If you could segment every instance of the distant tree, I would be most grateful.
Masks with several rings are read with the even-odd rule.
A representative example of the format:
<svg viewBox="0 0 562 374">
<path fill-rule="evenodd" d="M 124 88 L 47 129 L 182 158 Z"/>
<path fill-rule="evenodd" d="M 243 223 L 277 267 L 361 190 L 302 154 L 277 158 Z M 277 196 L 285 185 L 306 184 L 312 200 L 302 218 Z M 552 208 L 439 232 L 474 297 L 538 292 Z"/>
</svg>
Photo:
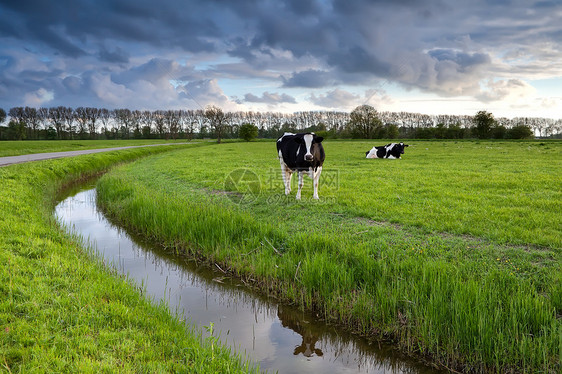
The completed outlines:
<svg viewBox="0 0 562 374">
<path fill-rule="evenodd" d="M 165 112 L 161 110 L 160 110 L 153 112 L 154 123 L 155 121 L 156 130 L 159 135 L 160 140 L 161 139 L 165 137 L 164 136 L 166 129 Z"/>
<path fill-rule="evenodd" d="M 38 131 L 41 123 L 41 118 L 37 109 L 33 107 L 28 107 L 26 106 L 23 110 L 23 117 L 27 127 L 28 134 L 27 139 L 37 139 L 38 135 Z"/>
<path fill-rule="evenodd" d="M 48 109 L 48 117 L 51 124 L 55 129 L 57 134 L 57 139 L 62 139 L 63 137 L 63 115 L 64 115 L 63 111 L 64 107 L 60 106 L 58 107 L 52 107 Z"/>
<path fill-rule="evenodd" d="M 378 116 L 377 112 L 371 105 L 362 105 L 357 107 L 351 112 L 348 126 L 351 133 L 355 136 L 367 139 L 374 138 L 375 134 L 382 128 L 382 123 Z"/>
<path fill-rule="evenodd" d="M 466 130 L 462 128 L 461 127 L 460 123 L 453 123 L 449 124 L 445 132 L 445 138 L 450 139 L 461 139 L 465 137 L 465 134 Z"/>
<path fill-rule="evenodd" d="M 173 110 L 169 110 L 165 112 L 165 116 L 164 116 L 167 127 L 169 130 L 169 135 L 175 140 L 177 139 L 180 128 L 180 122 L 179 111 Z"/>
<path fill-rule="evenodd" d="M 238 132 L 240 138 L 244 139 L 246 141 L 250 141 L 254 139 L 258 136 L 258 127 L 254 125 L 249 123 L 244 123 L 246 124 L 241 125 Z"/>
<path fill-rule="evenodd" d="M 139 110 L 135 110 L 131 112 L 131 116 L 132 120 L 131 125 L 133 129 L 133 138 L 138 139 L 142 138 L 142 133 L 141 129 L 142 125 L 142 119 L 143 115 L 141 111 Z"/>
<path fill-rule="evenodd" d="M 507 131 L 506 137 L 510 139 L 530 139 L 534 138 L 533 130 L 528 126 L 524 125 L 517 125 Z"/>
<path fill-rule="evenodd" d="M 10 121 L 8 125 L 10 137 L 13 139 L 22 140 L 25 136 L 25 131 L 26 127 L 25 118 L 24 107 L 14 107 L 9 110 Z"/>
<path fill-rule="evenodd" d="M 144 126 L 143 126 L 141 130 L 142 136 L 142 138 L 147 139 L 151 138 L 151 127 L 146 125 Z"/>
<path fill-rule="evenodd" d="M 88 126 L 88 130 L 90 137 L 90 139 L 96 139 L 97 135 L 97 122 L 101 115 L 101 109 L 98 108 L 88 107 L 86 109 L 87 122 Z"/>
<path fill-rule="evenodd" d="M 98 112 L 98 118 L 101 123 L 102 127 L 102 131 L 105 135 L 108 140 L 111 136 L 111 133 L 109 127 L 110 120 L 112 119 L 112 112 L 109 110 L 105 108 L 101 108 Z"/>
<path fill-rule="evenodd" d="M 393 124 L 389 124 L 385 126 L 385 134 L 384 136 L 389 139 L 393 139 L 398 138 L 399 134 L 399 130 L 397 125 Z"/>
<path fill-rule="evenodd" d="M 222 109 L 214 105 L 210 105 L 206 107 L 204 114 L 205 117 L 209 122 L 212 130 L 215 134 L 217 138 L 217 143 L 221 143 L 222 138 L 226 131 L 228 127 L 228 121 L 231 114 L 229 113 L 224 113 Z"/>
<path fill-rule="evenodd" d="M 55 129 L 51 126 L 49 126 L 49 109 L 45 107 L 40 107 L 37 111 L 40 122 L 45 130 L 45 135 L 49 140 L 56 139 L 56 133 Z M 48 138 L 50 135 L 53 139 Z M 47 131 L 51 128 L 51 132 Z M 54 138 L 53 135 L 53 131 L 54 133 Z"/>
<path fill-rule="evenodd" d="M 67 135 L 68 136 L 72 139 L 73 139 L 75 130 L 75 114 L 73 109 L 74 108 L 61 106 L 59 110 L 61 114 L 64 128 L 66 129 Z"/>
<path fill-rule="evenodd" d="M 474 124 L 473 133 L 480 139 L 486 139 L 491 137 L 493 128 L 496 127 L 496 121 L 492 113 L 489 113 L 485 111 L 479 111 L 474 117 Z"/>
<path fill-rule="evenodd" d="M 506 137 L 507 129 L 504 125 L 498 124 L 496 124 L 491 130 L 491 137 L 495 139 L 503 139 Z"/>
<path fill-rule="evenodd" d="M 147 139 L 152 137 L 152 125 L 154 118 L 153 112 L 149 111 L 150 110 L 146 110 L 142 112 L 140 122 L 141 120 L 142 128 L 142 137 Z"/>
<path fill-rule="evenodd" d="M 129 139 L 130 135 L 130 129 L 133 122 L 133 117 L 131 111 L 128 109 L 114 109 L 115 118 L 120 126 L 120 130 L 122 138 Z"/>
<path fill-rule="evenodd" d="M 87 129 L 88 117 L 86 108 L 82 107 L 79 107 L 75 109 L 74 114 L 75 112 L 75 117 L 78 123 L 78 132 L 80 136 L 81 139 L 84 139 L 86 135 L 87 131 Z"/>
<path fill-rule="evenodd" d="M 57 137 L 57 133 L 55 129 L 51 126 L 50 126 L 46 129 L 45 134 L 45 136 L 47 140 L 55 140 Z"/>
<path fill-rule="evenodd" d="M 6 119 L 7 115 L 4 109 L 0 108 L 0 125 L 2 125 Z"/>
<path fill-rule="evenodd" d="M 182 117 L 184 124 L 184 128 L 187 140 L 192 140 L 196 129 L 198 124 L 199 116 L 197 111 L 189 110 L 184 112 L 182 116 Z"/>
<path fill-rule="evenodd" d="M 297 127 L 296 126 L 293 122 L 284 122 L 281 127 L 280 130 L 280 134 L 282 134 L 286 132 L 296 132 Z"/>
</svg>

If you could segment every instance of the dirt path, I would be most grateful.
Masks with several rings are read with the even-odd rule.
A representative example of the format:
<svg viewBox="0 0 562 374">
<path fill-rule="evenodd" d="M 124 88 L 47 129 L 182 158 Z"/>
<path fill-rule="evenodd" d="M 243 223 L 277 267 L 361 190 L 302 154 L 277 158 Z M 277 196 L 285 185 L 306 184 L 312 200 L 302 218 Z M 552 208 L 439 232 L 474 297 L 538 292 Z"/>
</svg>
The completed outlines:
<svg viewBox="0 0 562 374">
<path fill-rule="evenodd" d="M 61 152 L 41 153 L 31 154 L 16 156 L 0 157 L 0 167 L 8 166 L 13 164 L 59 158 L 76 156 L 80 155 L 96 153 L 119 150 L 142 147 L 157 146 L 168 145 L 189 144 L 187 143 L 173 143 L 169 144 L 156 144 L 136 146 L 127 146 L 121 147 L 105 148 L 85 150 L 69 151 Z"/>
</svg>

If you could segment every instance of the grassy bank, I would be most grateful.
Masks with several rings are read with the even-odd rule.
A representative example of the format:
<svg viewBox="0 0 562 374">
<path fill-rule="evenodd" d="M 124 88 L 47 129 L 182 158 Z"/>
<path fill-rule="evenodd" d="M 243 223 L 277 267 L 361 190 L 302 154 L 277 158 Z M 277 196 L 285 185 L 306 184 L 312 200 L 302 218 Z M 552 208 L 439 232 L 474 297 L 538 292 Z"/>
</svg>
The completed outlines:
<svg viewBox="0 0 562 374">
<path fill-rule="evenodd" d="M 274 143 L 234 144 L 183 150 L 171 156 L 162 155 L 124 166 L 103 177 L 98 184 L 99 198 L 107 211 L 141 234 L 221 266 L 269 294 L 313 310 L 364 335 L 395 339 L 405 350 L 427 356 L 444 366 L 480 371 L 559 373 L 562 353 L 562 331 L 561 208 L 561 143 L 456 142 L 422 142 L 409 146 L 403 160 L 366 160 L 363 153 L 373 145 L 366 142 L 325 142 L 327 157 L 320 187 L 320 202 L 310 201 L 311 181 L 306 179 L 301 203 L 283 197 Z"/>
<path fill-rule="evenodd" d="M 82 177 L 98 173 L 118 163 L 166 151 L 174 153 L 168 146 L 142 148 L 64 159 L 23 164 L 0 168 L 0 289 L 0 372 L 22 372 L 164 372 L 237 373 L 252 371 L 247 364 L 211 339 L 203 339 L 198 331 L 193 331 L 180 321 L 163 305 L 155 305 L 141 296 L 141 292 L 121 276 L 106 268 L 82 247 L 80 241 L 62 232 L 52 217 L 52 210 L 56 193 L 62 186 Z"/>
<path fill-rule="evenodd" d="M 79 150 L 106 148 L 146 145 L 187 142 L 185 139 L 172 140 L 158 139 L 135 139 L 131 140 L 52 140 L 22 141 L 0 141 L 0 157 L 15 156 L 28 154 L 52 152 L 74 151 Z"/>
</svg>

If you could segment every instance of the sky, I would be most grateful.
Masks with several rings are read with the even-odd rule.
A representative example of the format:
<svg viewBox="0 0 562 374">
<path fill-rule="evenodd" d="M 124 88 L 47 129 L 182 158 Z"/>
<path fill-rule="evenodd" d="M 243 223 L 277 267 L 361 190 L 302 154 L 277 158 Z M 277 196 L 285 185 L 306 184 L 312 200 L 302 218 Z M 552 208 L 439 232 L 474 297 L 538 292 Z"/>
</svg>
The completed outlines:
<svg viewBox="0 0 562 374">
<path fill-rule="evenodd" d="M 141 110 L 201 109 L 214 104 L 226 111 L 264 111 L 291 113 L 299 111 L 351 111 L 359 105 L 368 104 L 380 111 L 413 112 L 428 114 L 473 115 L 483 109 L 499 117 L 531 117 L 562 118 L 562 0 L 548 1 L 370 0 L 80 0 L 0 0 L 0 107 L 7 111 L 14 106 L 46 107 L 59 106 Z"/>
</svg>

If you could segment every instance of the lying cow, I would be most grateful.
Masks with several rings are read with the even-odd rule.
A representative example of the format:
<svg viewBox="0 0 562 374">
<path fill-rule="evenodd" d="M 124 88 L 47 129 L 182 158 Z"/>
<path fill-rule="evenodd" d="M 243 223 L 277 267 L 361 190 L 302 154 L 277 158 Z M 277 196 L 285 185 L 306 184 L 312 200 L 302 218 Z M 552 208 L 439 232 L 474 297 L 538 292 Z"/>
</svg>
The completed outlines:
<svg viewBox="0 0 562 374">
<path fill-rule="evenodd" d="M 302 133 L 296 134 L 290 133 L 286 133 L 277 140 L 277 147 L 285 190 L 287 196 L 291 190 L 291 177 L 294 172 L 298 172 L 298 190 L 296 195 L 296 199 L 301 200 L 301 191 L 303 184 L 303 174 L 306 172 L 313 181 L 313 198 L 318 200 L 318 183 L 325 157 L 325 153 L 322 144 L 323 138 L 312 133 Z"/>
<path fill-rule="evenodd" d="M 383 146 L 374 147 L 369 151 L 366 152 L 366 158 L 381 158 L 396 159 L 400 159 L 402 154 L 404 154 L 404 148 L 410 146 L 401 142 L 402 143 L 391 143 L 387 145 Z"/>
</svg>

